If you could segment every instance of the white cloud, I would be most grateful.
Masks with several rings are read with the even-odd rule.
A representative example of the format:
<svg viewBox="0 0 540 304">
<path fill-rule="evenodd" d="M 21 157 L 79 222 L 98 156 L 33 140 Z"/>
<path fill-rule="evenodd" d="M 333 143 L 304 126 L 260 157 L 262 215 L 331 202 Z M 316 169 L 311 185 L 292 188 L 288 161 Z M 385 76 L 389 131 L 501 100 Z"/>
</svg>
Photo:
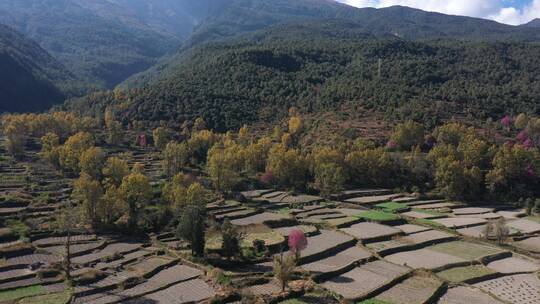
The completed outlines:
<svg viewBox="0 0 540 304">
<path fill-rule="evenodd" d="M 520 24 L 525 23 L 535 18 L 540 18 L 540 0 L 534 0 L 522 8 L 518 8 L 514 6 L 505 5 L 502 0 L 337 0 L 356 7 L 374 7 L 379 8 L 397 5 L 401 5 L 421 9 L 427 11 L 439 12 L 444 14 L 459 15 L 484 18 L 495 20 L 499 22 L 510 24 Z"/>
</svg>

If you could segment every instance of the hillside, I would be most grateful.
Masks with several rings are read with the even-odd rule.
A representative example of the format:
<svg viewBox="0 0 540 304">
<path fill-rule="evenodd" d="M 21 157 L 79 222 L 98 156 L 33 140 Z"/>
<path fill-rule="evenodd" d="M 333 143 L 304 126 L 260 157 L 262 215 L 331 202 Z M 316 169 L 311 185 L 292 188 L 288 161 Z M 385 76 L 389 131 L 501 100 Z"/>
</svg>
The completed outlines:
<svg viewBox="0 0 540 304">
<path fill-rule="evenodd" d="M 16 112 L 45 110 L 51 106 L 64 100 L 64 92 L 68 91 L 67 86 L 77 83 L 74 78 L 64 67 L 37 44 L 6 26 L 0 25 L 0 70 L 9 72 L 0 74 L 0 112 Z"/>
<path fill-rule="evenodd" d="M 134 73 L 144 70 L 154 64 L 156 60 L 179 44 L 182 40 L 173 33 L 158 29 L 148 24 L 136 14 L 135 3 L 127 9 L 120 5 L 122 1 L 115 2 L 106 0 L 91 1 L 73 0 L 6 0 L 0 2 L 0 22 L 16 29 L 35 41 L 74 73 L 87 81 L 90 87 L 110 88 Z M 192 24 L 186 27 L 187 32 L 191 31 Z M 152 12 L 144 7 L 139 11 Z M 159 9 L 154 15 L 163 15 Z M 176 15 L 169 18 L 176 19 Z"/>
<path fill-rule="evenodd" d="M 237 128 L 243 124 L 261 121 L 273 121 L 285 115 L 289 106 L 296 106 L 306 113 L 335 109 L 347 101 L 383 113 L 390 118 L 416 119 L 430 125 L 455 116 L 483 119 L 502 116 L 506 113 L 537 112 L 540 95 L 538 71 L 540 64 L 540 46 L 534 44 L 499 42 L 472 42 L 452 40 L 409 41 L 392 37 L 381 38 L 368 33 L 351 22 L 317 22 L 298 25 L 282 25 L 229 42 L 213 43 L 197 47 L 185 57 L 174 70 L 147 86 L 131 91 L 130 102 L 121 104 L 130 120 L 169 120 L 179 123 L 202 115 L 210 126 L 222 130 Z M 107 104 L 118 103 L 111 94 L 103 93 L 74 101 L 68 106 L 79 111 L 94 113 L 102 112 Z"/>
<path fill-rule="evenodd" d="M 320 21 L 332 21 L 350 22 L 355 29 L 365 31 L 379 37 L 393 36 L 408 40 L 452 39 L 474 41 L 516 41 L 523 42 L 540 41 L 540 32 L 533 28 L 511 26 L 484 19 L 447 15 L 398 6 L 380 9 L 366 8 L 360 9 L 329 0 L 278 0 L 270 2 L 261 0 L 232 0 L 216 6 L 215 10 L 195 28 L 191 36 L 178 51 L 163 58 L 159 63 L 148 70 L 133 76 L 123 83 L 122 87 L 137 87 L 150 82 L 176 69 L 185 56 L 195 47 L 206 42 L 224 40 L 247 33 L 265 29 L 273 25 Z"/>
</svg>

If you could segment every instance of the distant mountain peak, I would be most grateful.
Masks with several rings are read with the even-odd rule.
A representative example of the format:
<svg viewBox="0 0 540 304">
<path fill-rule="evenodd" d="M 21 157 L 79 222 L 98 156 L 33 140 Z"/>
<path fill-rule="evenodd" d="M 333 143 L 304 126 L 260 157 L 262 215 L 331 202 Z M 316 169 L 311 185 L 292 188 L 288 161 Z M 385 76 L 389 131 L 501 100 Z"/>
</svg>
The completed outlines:
<svg viewBox="0 0 540 304">
<path fill-rule="evenodd" d="M 540 28 L 540 18 L 536 18 L 527 23 L 522 26 L 533 27 Z"/>
</svg>

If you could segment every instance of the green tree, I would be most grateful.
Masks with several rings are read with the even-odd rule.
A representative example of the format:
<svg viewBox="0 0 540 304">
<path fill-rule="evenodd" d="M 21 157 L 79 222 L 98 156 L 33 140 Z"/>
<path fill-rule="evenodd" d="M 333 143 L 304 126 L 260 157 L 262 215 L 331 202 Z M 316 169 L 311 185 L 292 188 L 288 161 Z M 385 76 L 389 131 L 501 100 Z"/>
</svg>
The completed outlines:
<svg viewBox="0 0 540 304">
<path fill-rule="evenodd" d="M 281 284 L 282 291 L 284 291 L 287 286 L 288 282 L 292 279 L 296 265 L 296 258 L 292 255 L 285 255 L 281 254 L 274 257 L 274 264 L 273 268 L 274 276 Z"/>
<path fill-rule="evenodd" d="M 188 241 L 191 245 L 192 255 L 199 257 L 204 256 L 205 238 L 206 208 L 206 204 L 208 201 L 209 195 L 207 190 L 198 183 L 194 183 L 187 189 L 186 200 L 187 204 L 182 209 L 178 227 L 177 228 L 177 236 Z"/>
<path fill-rule="evenodd" d="M 315 174 L 315 181 L 314 185 L 317 190 L 319 190 L 322 196 L 327 197 L 331 194 L 340 192 L 343 188 L 346 180 L 346 176 L 344 172 L 343 167 L 339 166 L 334 163 L 324 163 L 316 167 Z"/>
<path fill-rule="evenodd" d="M 223 255 L 229 259 L 239 254 L 240 252 L 240 245 L 241 237 L 236 228 L 232 224 L 229 219 L 225 219 L 221 227 L 222 237 L 222 245 L 221 250 Z"/>
</svg>

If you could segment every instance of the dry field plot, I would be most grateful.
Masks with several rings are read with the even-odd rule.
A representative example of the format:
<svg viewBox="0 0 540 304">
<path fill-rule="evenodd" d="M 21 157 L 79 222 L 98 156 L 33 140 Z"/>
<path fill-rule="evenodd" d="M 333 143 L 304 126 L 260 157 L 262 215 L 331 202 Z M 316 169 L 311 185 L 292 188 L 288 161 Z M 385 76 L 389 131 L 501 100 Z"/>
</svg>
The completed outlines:
<svg viewBox="0 0 540 304">
<path fill-rule="evenodd" d="M 512 256 L 514 257 L 503 258 L 505 259 L 496 260 L 487 264 L 487 268 L 488 267 L 500 273 L 508 274 L 519 273 L 536 272 L 540 270 L 540 264 L 536 261 L 524 258 L 525 257 Z"/>
<path fill-rule="evenodd" d="M 400 196 L 401 195 L 394 194 L 391 194 L 387 195 L 366 196 L 357 197 L 345 200 L 345 202 L 350 203 L 362 205 L 370 205 L 385 202 L 391 200 Z"/>
<path fill-rule="evenodd" d="M 129 301 L 125 301 L 122 303 L 133 304 L 177 304 L 198 303 L 214 296 L 215 292 L 206 282 L 200 279 L 196 279 L 180 283 L 160 291 L 138 298 Z"/>
<path fill-rule="evenodd" d="M 507 219 L 514 219 L 526 216 L 526 212 L 523 210 L 516 210 L 512 211 L 498 211 L 497 214 L 499 214 L 503 217 Z"/>
<path fill-rule="evenodd" d="M 353 225 L 349 228 L 345 228 L 339 229 L 342 231 L 350 235 L 363 242 L 374 240 L 386 239 L 400 234 L 403 232 L 396 228 L 389 226 L 376 223 L 368 222 L 363 222 Z"/>
<path fill-rule="evenodd" d="M 308 238 L 308 245 L 306 249 L 301 252 L 301 263 L 308 263 L 314 261 L 323 257 L 327 254 L 338 251 L 345 248 L 352 246 L 355 242 L 354 238 L 343 233 L 329 230 L 321 230 L 319 234 Z"/>
<path fill-rule="evenodd" d="M 425 204 L 414 205 L 414 208 L 419 209 L 425 210 L 434 209 L 441 209 L 450 208 L 450 209 L 459 207 L 460 205 L 456 203 L 450 202 L 441 202 L 437 203 Z"/>
<path fill-rule="evenodd" d="M 393 263 L 401 265 L 410 267 L 416 269 L 424 268 L 425 269 L 435 269 L 451 265 L 465 263 L 467 260 L 459 257 L 431 250 L 425 248 L 423 249 L 415 250 L 403 252 L 392 254 L 385 256 L 385 259 Z"/>
<path fill-rule="evenodd" d="M 314 226 L 308 225 L 300 225 L 296 226 L 293 226 L 276 228 L 273 230 L 279 233 L 284 237 L 288 237 L 291 232 L 296 230 L 300 230 L 303 231 L 306 236 L 311 236 L 317 233 L 318 229 Z"/>
<path fill-rule="evenodd" d="M 520 249 L 535 253 L 540 253 L 540 236 L 536 236 L 538 237 L 532 237 L 519 241 L 513 243 L 514 246 Z"/>
<path fill-rule="evenodd" d="M 475 215 L 479 214 L 492 213 L 494 209 L 492 208 L 471 207 L 470 207 L 465 207 L 467 208 L 459 208 L 453 209 L 453 214 L 457 216 L 460 215 Z"/>
<path fill-rule="evenodd" d="M 540 303 L 540 281 L 536 274 L 520 274 L 518 275 L 514 275 L 502 277 L 474 284 L 478 287 L 508 302 L 516 304 L 535 304 Z"/>
<path fill-rule="evenodd" d="M 390 263 L 380 260 L 372 262 L 369 262 L 341 275 L 331 279 L 322 284 L 323 287 L 342 296 L 348 300 L 359 300 L 364 298 L 405 275 L 410 271 L 408 268 Z"/>
<path fill-rule="evenodd" d="M 457 217 L 452 217 L 450 218 L 446 218 L 436 219 L 432 220 L 437 223 L 442 225 L 447 228 L 454 228 L 452 229 L 464 228 L 479 225 L 486 224 L 487 220 L 480 218 Z"/>
<path fill-rule="evenodd" d="M 470 266 L 465 266 L 452 268 L 441 271 L 437 273 L 437 276 L 447 281 L 454 283 L 469 282 L 472 280 L 480 280 L 496 273 L 496 272 L 482 265 L 474 265 Z"/>
<path fill-rule="evenodd" d="M 415 219 L 436 219 L 444 217 L 446 217 L 446 215 L 434 214 L 426 212 L 414 211 L 409 211 L 407 212 L 401 213 L 403 216 Z"/>
<path fill-rule="evenodd" d="M 449 288 L 446 293 L 442 296 L 438 302 L 438 304 L 504 304 L 504 303 L 481 291 L 470 287 L 460 286 L 456 286 L 458 287 Z"/>
<path fill-rule="evenodd" d="M 431 228 L 423 226 L 411 224 L 403 224 L 405 225 L 401 225 L 395 226 L 395 228 L 400 229 L 403 233 L 407 235 L 416 233 L 421 232 L 423 232 L 431 230 Z"/>
<path fill-rule="evenodd" d="M 260 224 L 264 224 L 270 222 L 275 222 L 290 219 L 292 217 L 281 214 L 266 212 L 263 213 L 257 214 L 247 217 L 231 221 L 233 225 L 243 226 Z"/>
<path fill-rule="evenodd" d="M 522 232 L 522 233 L 529 234 L 540 232 L 540 223 L 534 221 L 523 219 L 517 219 L 519 220 L 512 221 L 508 221 L 507 225 L 508 227 L 516 229 Z"/>
<path fill-rule="evenodd" d="M 420 304 L 427 303 L 442 286 L 442 282 L 434 277 L 424 276 L 414 276 L 407 279 L 386 291 L 376 297 L 376 299 L 388 302 L 394 304 Z"/>
<path fill-rule="evenodd" d="M 316 276 L 324 274 L 333 273 L 337 272 L 346 268 L 360 261 L 366 260 L 372 257 L 372 254 L 368 251 L 362 248 L 354 246 L 332 256 L 310 263 L 300 266 L 304 269 L 310 272 Z"/>
<path fill-rule="evenodd" d="M 485 233 L 486 225 L 478 225 L 480 226 L 476 226 L 465 228 L 457 229 L 456 231 L 462 235 L 472 237 L 479 238 L 483 238 Z M 515 235 L 519 233 L 518 231 L 514 229 L 509 227 L 509 235 L 511 236 Z"/>
</svg>

